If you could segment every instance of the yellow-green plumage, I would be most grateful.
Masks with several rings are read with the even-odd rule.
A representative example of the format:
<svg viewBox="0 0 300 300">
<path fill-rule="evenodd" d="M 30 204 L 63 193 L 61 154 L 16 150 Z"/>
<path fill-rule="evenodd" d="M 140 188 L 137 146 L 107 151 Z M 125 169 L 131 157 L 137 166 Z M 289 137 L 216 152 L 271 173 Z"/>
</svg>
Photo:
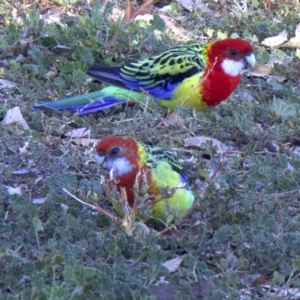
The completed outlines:
<svg viewBox="0 0 300 300">
<path fill-rule="evenodd" d="M 158 147 L 149 146 L 138 142 L 131 138 L 112 136 L 105 138 L 98 143 L 96 147 L 98 158 L 100 157 L 101 163 L 104 167 L 112 171 L 117 182 L 118 188 L 125 187 L 130 207 L 134 207 L 135 203 L 138 203 L 137 194 L 133 187 L 142 187 L 146 180 L 148 197 L 147 198 L 152 204 L 152 217 L 158 219 L 168 222 L 172 220 L 176 217 L 182 218 L 192 206 L 194 202 L 194 196 L 190 189 L 182 167 L 174 155 L 170 152 Z"/>
</svg>

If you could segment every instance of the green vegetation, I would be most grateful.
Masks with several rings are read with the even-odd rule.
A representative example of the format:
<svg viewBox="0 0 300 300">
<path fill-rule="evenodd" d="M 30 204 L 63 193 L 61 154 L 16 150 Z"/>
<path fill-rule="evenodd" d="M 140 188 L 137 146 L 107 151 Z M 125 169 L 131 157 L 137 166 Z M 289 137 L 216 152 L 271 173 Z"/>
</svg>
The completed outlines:
<svg viewBox="0 0 300 300">
<path fill-rule="evenodd" d="M 300 90 L 299 51 L 295 48 L 269 48 L 259 44 L 262 40 L 286 30 L 289 38 L 294 37 L 299 18 L 300 6 L 293 1 L 226 1 L 222 5 L 217 1 L 204 1 L 205 7 L 189 12 L 176 3 L 172 3 L 170 10 L 162 13 L 171 17 L 175 30 L 171 30 L 153 10 L 154 18 L 150 23 L 146 20 L 126 22 L 115 13 L 124 11 L 125 3 L 92 1 L 90 9 L 85 1 L 47 1 L 44 5 L 19 1 L 0 2 L 0 120 L 11 107 L 19 106 L 29 128 L 24 130 L 16 125 L 0 126 L 0 298 L 5 300 L 20 299 L 225 299 L 298 299 L 290 294 L 300 291 L 300 219 L 299 215 L 300 154 L 295 151 L 300 142 Z M 165 122 L 167 112 L 152 101 L 147 107 L 116 108 L 81 118 L 64 114 L 32 112 L 31 105 L 100 89 L 100 85 L 91 82 L 84 71 L 94 62 L 109 65 L 118 65 L 157 53 L 188 40 L 200 41 L 224 36 L 242 37 L 253 42 L 258 63 L 264 65 L 275 57 L 282 63 L 273 65 L 273 75 L 260 77 L 243 77 L 242 83 L 229 99 L 214 109 L 195 114 L 188 110 L 175 110 L 182 120 L 170 125 Z M 175 235 L 161 236 L 154 230 L 143 236 L 135 234 L 128 236 L 120 225 L 84 206 L 63 192 L 63 187 L 87 203 L 97 200 L 109 212 L 112 208 L 100 185 L 100 175 L 104 174 L 93 160 L 92 145 L 72 142 L 65 132 L 82 127 L 89 129 L 91 138 L 97 139 L 110 134 L 130 135 L 139 140 L 172 149 L 187 167 L 191 185 L 199 205 L 188 218 L 183 221 L 180 241 Z M 231 148 L 222 153 L 209 142 L 197 148 L 183 148 L 184 139 L 193 136 L 211 137 Z M 161 263 L 179 256 L 184 260 L 175 272 L 170 273 Z M 46 11 L 62 13 L 53 23 L 46 22 Z M 157 1 L 153 4 L 157 9 L 168 3 Z M 13 194 L 9 188 L 20 188 L 19 194 Z M 168 284 L 156 284 L 164 279 Z M 291 57 L 293 62 L 285 63 Z"/>
</svg>

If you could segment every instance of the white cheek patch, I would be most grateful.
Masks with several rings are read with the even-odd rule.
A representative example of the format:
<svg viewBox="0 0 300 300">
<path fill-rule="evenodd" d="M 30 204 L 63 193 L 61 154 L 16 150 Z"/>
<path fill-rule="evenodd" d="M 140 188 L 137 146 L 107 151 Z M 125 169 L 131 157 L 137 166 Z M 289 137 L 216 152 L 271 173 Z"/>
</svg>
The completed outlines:
<svg viewBox="0 0 300 300">
<path fill-rule="evenodd" d="M 244 60 L 237 61 L 228 59 L 225 59 L 221 64 L 221 66 L 225 73 L 230 76 L 234 77 L 240 74 L 241 74 L 242 70 L 244 69 L 246 64 L 245 64 Z"/>
<path fill-rule="evenodd" d="M 103 163 L 103 167 L 110 170 L 113 170 L 113 175 L 116 176 L 121 176 L 128 173 L 132 170 L 132 166 L 130 162 L 126 158 L 122 157 L 123 158 L 119 158 L 112 160 L 108 160 Z"/>
</svg>

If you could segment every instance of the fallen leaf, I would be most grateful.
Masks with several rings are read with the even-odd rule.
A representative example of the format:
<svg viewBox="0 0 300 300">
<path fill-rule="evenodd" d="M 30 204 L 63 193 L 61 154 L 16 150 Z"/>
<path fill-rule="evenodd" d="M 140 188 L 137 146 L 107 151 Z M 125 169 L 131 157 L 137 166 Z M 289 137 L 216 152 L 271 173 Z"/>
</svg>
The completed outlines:
<svg viewBox="0 0 300 300">
<path fill-rule="evenodd" d="M 65 136 L 72 138 L 82 138 L 86 136 L 90 137 L 91 131 L 89 129 L 85 128 L 76 128 L 78 129 L 74 129 L 65 133 Z"/>
<path fill-rule="evenodd" d="M 18 85 L 16 83 L 9 80 L 4 79 L 0 79 L 0 88 L 7 89 L 11 89 L 15 87 L 16 86 Z"/>
<path fill-rule="evenodd" d="M 202 2 L 204 1 L 198 0 L 177 0 L 176 2 L 186 9 L 187 10 L 191 12 L 198 9 L 204 12 L 207 12 L 208 10 L 207 5 Z"/>
<path fill-rule="evenodd" d="M 280 48 L 300 48 L 300 38 L 298 37 L 292 37 L 289 41 L 281 45 L 280 44 Z"/>
<path fill-rule="evenodd" d="M 295 33 L 295 37 L 289 38 L 291 39 L 287 42 L 281 45 L 280 44 L 280 49 L 281 47 L 290 48 L 300 48 L 300 23 L 296 26 Z"/>
<path fill-rule="evenodd" d="M 271 80 L 275 80 L 279 82 L 279 83 L 283 83 L 283 82 L 287 81 L 287 78 L 283 76 L 273 75 L 269 76 L 267 76 L 267 82 L 269 82 Z"/>
<path fill-rule="evenodd" d="M 288 40 L 287 36 L 287 32 L 288 31 L 284 30 L 277 35 L 278 36 L 269 37 L 265 39 L 261 42 L 261 44 L 269 47 L 274 47 L 278 46 L 282 44 Z"/>
<path fill-rule="evenodd" d="M 4 186 L 8 189 L 7 190 L 9 195 L 12 195 L 17 194 L 22 195 L 21 189 L 22 185 L 21 185 L 17 187 Z"/>
<path fill-rule="evenodd" d="M 70 139 L 63 142 L 64 143 L 68 143 L 73 142 L 78 145 L 87 146 L 91 145 L 91 144 L 93 145 L 99 141 L 97 139 L 83 138 L 73 138 L 75 139 Z"/>
<path fill-rule="evenodd" d="M 179 267 L 182 262 L 183 259 L 179 257 L 177 257 L 166 261 L 163 263 L 161 264 L 166 268 L 167 268 L 170 273 L 175 272 Z"/>
<path fill-rule="evenodd" d="M 41 204 L 45 203 L 45 202 L 47 199 L 47 197 L 38 197 L 40 198 L 36 198 L 32 199 L 32 203 L 35 204 Z"/>
<path fill-rule="evenodd" d="M 138 15 L 143 14 L 149 11 L 150 7 L 151 3 L 152 5 L 153 0 L 147 0 L 140 6 L 136 8 L 133 5 L 130 0 L 126 0 L 126 7 L 125 11 L 124 18 L 125 21 L 129 21 L 135 19 Z"/>
<path fill-rule="evenodd" d="M 2 123 L 3 126 L 7 126 L 9 127 L 13 126 L 13 128 L 11 128 L 15 131 L 13 132 L 22 133 L 15 125 L 16 125 L 23 128 L 25 130 L 26 130 L 30 129 L 27 123 L 24 119 L 21 113 L 20 108 L 21 107 L 17 106 L 13 108 L 12 108 L 7 111 L 6 115 L 3 120 Z"/>
<path fill-rule="evenodd" d="M 47 79 L 52 78 L 56 76 L 58 71 L 58 66 L 60 62 L 60 61 L 58 58 L 54 63 L 51 69 L 51 71 L 50 71 L 45 74 L 44 75 L 43 77 Z"/>
<path fill-rule="evenodd" d="M 252 287 L 256 287 L 256 286 L 264 284 L 266 282 L 267 274 L 263 274 L 261 275 L 254 280 L 251 284 Z"/>
<path fill-rule="evenodd" d="M 64 217 L 67 213 L 69 209 L 69 206 L 63 203 L 60 203 L 61 213 L 62 211 L 62 213 Z"/>
<path fill-rule="evenodd" d="M 276 58 L 272 58 L 268 64 L 271 66 L 261 65 L 256 65 L 253 71 L 247 73 L 247 77 L 258 77 L 267 79 L 267 81 L 274 80 L 278 81 L 279 82 L 283 82 L 287 80 L 287 78 L 283 76 L 273 75 L 273 67 L 274 63 L 287 65 L 289 61 L 285 60 L 280 60 Z"/>
<path fill-rule="evenodd" d="M 238 94 L 238 98 L 242 101 L 253 101 L 257 102 L 255 98 L 252 95 L 252 94 L 247 91 L 242 91 Z"/>
<path fill-rule="evenodd" d="M 273 73 L 273 68 L 269 66 L 258 64 L 256 64 L 255 67 L 252 72 L 249 73 L 251 74 L 253 72 L 265 75 L 269 75 Z"/>
<path fill-rule="evenodd" d="M 19 149 L 20 154 L 28 154 L 29 150 L 28 152 L 29 148 L 29 144 L 27 141 L 22 148 L 21 146 Z"/>
<path fill-rule="evenodd" d="M 165 118 L 162 120 L 164 121 L 160 122 L 167 126 L 170 125 L 180 125 L 184 124 L 184 119 L 179 116 L 176 112 L 173 112 L 170 114 Z"/>
<path fill-rule="evenodd" d="M 42 76 L 47 79 L 55 77 L 57 75 L 57 71 L 51 71 L 47 72 L 47 73 Z"/>
<path fill-rule="evenodd" d="M 214 147 L 216 148 L 217 152 L 223 152 L 228 150 L 228 146 L 227 146 L 221 142 L 216 139 L 208 137 L 202 136 L 194 136 L 196 137 L 192 137 L 184 139 L 184 147 L 195 147 L 200 149 L 202 148 L 202 144 L 209 142 L 211 142 Z"/>
</svg>

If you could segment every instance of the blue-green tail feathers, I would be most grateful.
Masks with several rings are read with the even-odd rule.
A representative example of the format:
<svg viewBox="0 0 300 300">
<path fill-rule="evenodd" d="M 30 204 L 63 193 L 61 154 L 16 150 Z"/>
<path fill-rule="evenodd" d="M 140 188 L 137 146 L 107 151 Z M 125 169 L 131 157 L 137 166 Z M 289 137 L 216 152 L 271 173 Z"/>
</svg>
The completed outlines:
<svg viewBox="0 0 300 300">
<path fill-rule="evenodd" d="M 41 104 L 34 105 L 33 108 L 34 111 L 52 109 L 61 111 L 65 110 L 72 111 L 76 111 L 76 114 L 81 115 L 91 113 L 98 111 L 103 110 L 116 105 L 126 103 L 130 101 L 138 102 L 141 98 L 142 94 L 138 92 L 133 92 L 129 90 L 111 86 L 102 90 L 86 94 L 63 99 L 53 102 L 49 102 Z"/>
</svg>

